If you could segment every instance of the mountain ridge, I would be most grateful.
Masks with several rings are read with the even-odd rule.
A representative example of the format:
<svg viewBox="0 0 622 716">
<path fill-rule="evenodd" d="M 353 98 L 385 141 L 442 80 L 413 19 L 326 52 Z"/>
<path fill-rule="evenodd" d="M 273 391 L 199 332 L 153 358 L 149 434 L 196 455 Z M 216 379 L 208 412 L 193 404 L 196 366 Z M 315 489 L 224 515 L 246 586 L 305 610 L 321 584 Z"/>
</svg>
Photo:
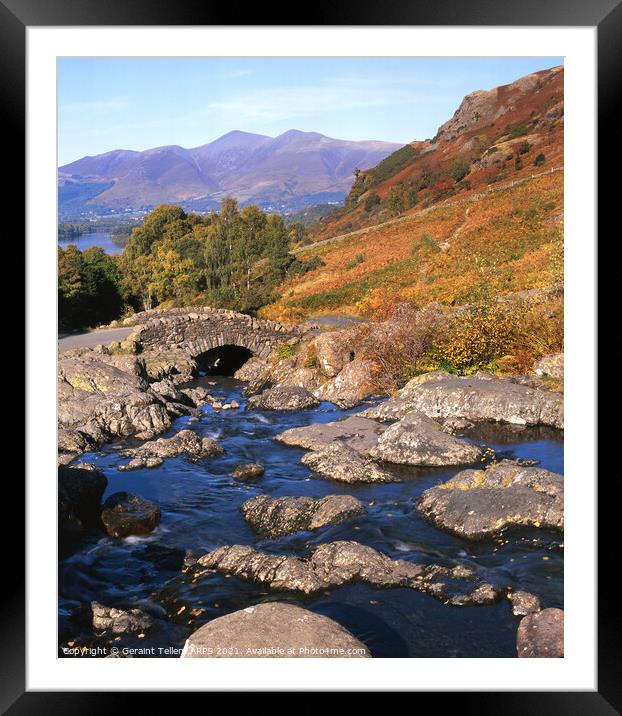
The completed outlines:
<svg viewBox="0 0 622 716">
<path fill-rule="evenodd" d="M 58 170 L 60 214 L 96 213 L 103 210 L 126 211 L 147 209 L 161 203 L 181 203 L 197 210 L 216 208 L 224 195 L 233 195 L 243 204 L 256 203 L 264 207 L 290 204 L 295 208 L 327 200 L 337 201 L 344 198 L 352 184 L 354 170 L 372 167 L 402 145 L 396 143 L 373 140 L 339 140 L 317 133 L 291 129 L 275 137 L 234 130 L 208 143 L 187 149 L 179 145 L 166 145 L 141 151 L 118 149 L 92 156 L 86 156 L 62 166 Z"/>
</svg>

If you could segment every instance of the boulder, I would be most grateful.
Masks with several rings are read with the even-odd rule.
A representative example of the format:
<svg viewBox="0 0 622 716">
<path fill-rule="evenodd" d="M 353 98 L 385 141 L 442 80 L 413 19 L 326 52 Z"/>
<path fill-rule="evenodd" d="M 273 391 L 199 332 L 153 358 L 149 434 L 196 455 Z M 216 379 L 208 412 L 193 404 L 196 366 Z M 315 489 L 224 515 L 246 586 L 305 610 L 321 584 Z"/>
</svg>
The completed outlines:
<svg viewBox="0 0 622 716">
<path fill-rule="evenodd" d="M 322 333 L 315 338 L 315 349 L 318 362 L 324 374 L 330 378 L 337 376 L 355 357 L 354 353 L 349 346 L 350 331 L 327 331 Z"/>
<path fill-rule="evenodd" d="M 374 389 L 372 380 L 375 366 L 368 360 L 358 357 L 346 364 L 336 376 L 316 389 L 313 394 L 320 400 L 334 403 L 340 407 L 347 409 L 360 404 L 362 400 L 372 394 Z"/>
<path fill-rule="evenodd" d="M 159 507 L 147 500 L 127 492 L 118 492 L 109 496 L 102 506 L 101 519 L 109 536 L 119 538 L 135 535 L 147 534 L 154 530 L 160 520 L 161 514 Z"/>
<path fill-rule="evenodd" d="M 82 464 L 72 467 L 59 467 L 58 472 L 58 507 L 59 527 L 60 533 L 75 534 L 82 532 L 86 528 L 100 525 L 99 518 L 101 510 L 101 500 L 108 483 L 107 479 L 104 474 L 90 465 Z"/>
<path fill-rule="evenodd" d="M 308 559 L 262 552 L 252 547 L 237 545 L 220 547 L 198 559 L 196 567 L 196 578 L 203 574 L 201 567 L 247 580 L 278 591 L 300 592 L 309 595 L 331 588 L 355 582 L 367 584 L 376 587 L 399 587 L 410 588 L 427 593 L 446 603 L 459 605 L 492 603 L 498 599 L 499 593 L 495 587 L 481 580 L 472 568 L 460 564 L 453 567 L 416 564 L 402 560 L 394 560 L 370 547 L 351 541 L 336 541 L 318 546 Z"/>
<path fill-rule="evenodd" d="M 284 387 L 276 386 L 251 397 L 248 402 L 248 409 L 277 410 L 299 410 L 319 406 L 319 401 L 304 388 L 296 387 Z"/>
<path fill-rule="evenodd" d="M 386 430 L 387 426 L 373 420 L 354 415 L 344 419 L 323 424 L 317 423 L 302 427 L 289 429 L 276 436 L 275 439 L 285 444 L 313 450 L 321 450 L 338 440 L 346 444 L 363 456 L 368 456 L 372 448 L 377 444 L 379 436 Z"/>
<path fill-rule="evenodd" d="M 317 369 L 303 366 L 303 367 L 294 368 L 278 381 L 278 387 L 294 387 L 303 388 L 312 394 L 324 380 Z"/>
<path fill-rule="evenodd" d="M 166 378 L 171 379 L 173 383 L 180 384 L 189 382 L 197 374 L 197 366 L 196 362 L 187 352 L 182 349 L 169 348 L 162 350 L 149 350 L 141 354 L 149 380 L 156 382 Z"/>
<path fill-rule="evenodd" d="M 153 624 L 153 620 L 151 616 L 145 612 L 139 609 L 131 609 L 127 611 L 104 606 L 95 601 L 91 602 L 92 616 L 92 625 L 95 630 L 100 631 L 110 631 L 114 634 L 130 633 L 134 634 L 141 633 L 148 629 Z"/>
<path fill-rule="evenodd" d="M 236 466 L 232 472 L 232 476 L 236 481 L 245 482 L 253 481 L 261 477 L 264 473 L 264 468 L 261 464 L 251 463 Z"/>
<path fill-rule="evenodd" d="M 89 349 L 80 353 L 69 352 L 61 354 L 59 361 L 58 386 L 58 421 L 60 430 L 77 431 L 90 439 L 90 447 L 117 437 L 136 437 L 140 439 L 148 439 L 169 428 L 173 417 L 192 412 L 193 408 L 174 402 L 152 390 L 147 381 L 140 376 L 122 370 L 101 360 L 99 354 Z"/>
<path fill-rule="evenodd" d="M 243 391 L 243 395 L 253 395 L 275 384 L 272 375 L 274 366 L 264 359 L 257 357 L 252 357 L 236 372 L 233 377 L 238 380 L 246 382 L 247 384 Z"/>
<path fill-rule="evenodd" d="M 392 463 L 419 466 L 447 466 L 471 464 L 481 459 L 483 455 L 482 449 L 464 439 L 455 437 L 442 429 L 440 425 L 423 414 L 414 412 L 407 414 L 400 420 L 392 425 L 380 436 L 377 445 L 369 452 L 374 459 Z"/>
<path fill-rule="evenodd" d="M 208 437 L 201 437 L 190 429 L 185 429 L 170 438 L 162 438 L 147 442 L 136 448 L 126 449 L 122 451 L 123 456 L 131 458 L 130 462 L 124 465 L 119 465 L 118 469 L 124 471 L 146 467 L 150 468 L 159 466 L 164 459 L 184 455 L 194 461 L 203 458 L 224 453 L 223 448 L 214 440 Z"/>
<path fill-rule="evenodd" d="M 78 430 L 60 428 L 57 433 L 58 461 L 59 465 L 65 465 L 72 461 L 76 456 L 84 452 L 97 449 L 97 443 L 92 436 Z"/>
<path fill-rule="evenodd" d="M 310 452 L 303 456 L 301 462 L 323 478 L 349 483 L 398 482 L 398 478 L 376 464 L 370 459 L 363 456 L 347 444 L 336 441 L 318 450 Z"/>
<path fill-rule="evenodd" d="M 563 379 L 564 375 L 564 353 L 557 353 L 544 356 L 539 359 L 534 363 L 533 370 L 537 376 L 547 376 L 556 379 Z"/>
<path fill-rule="evenodd" d="M 519 625 L 517 633 L 517 653 L 519 658 L 564 658 L 564 611 L 556 608 L 548 608 L 541 611 L 523 617 Z"/>
<path fill-rule="evenodd" d="M 464 470 L 446 482 L 424 491 L 416 503 L 418 511 L 436 526 L 466 539 L 475 540 L 492 535 L 506 527 L 516 525 L 563 530 L 563 476 L 537 467 L 525 467 L 510 460 L 488 466 L 485 470 Z"/>
<path fill-rule="evenodd" d="M 262 495 L 244 502 L 241 508 L 244 518 L 258 533 L 271 537 L 275 537 L 300 531 L 318 529 L 328 525 L 340 523 L 366 513 L 366 508 L 360 500 L 348 495 L 331 495 L 318 499 L 307 497 L 283 497 L 273 498 Z"/>
<path fill-rule="evenodd" d="M 337 658 L 363 658 L 372 656 L 367 647 L 333 620 L 289 603 L 279 602 L 268 602 L 240 610 L 211 621 L 193 633 L 186 641 L 181 658 Z"/>
<path fill-rule="evenodd" d="M 552 391 L 536 389 L 509 378 L 498 378 L 491 375 L 479 373 L 468 377 L 459 377 L 435 373 L 431 377 L 417 376 L 410 381 L 392 398 L 364 411 L 360 415 L 368 418 L 386 421 L 397 421 L 410 412 L 420 412 L 433 419 L 458 418 L 472 422 L 491 421 L 522 425 L 546 425 L 557 428 L 563 428 L 563 395 Z"/>
<path fill-rule="evenodd" d="M 183 388 L 179 391 L 190 400 L 194 406 L 199 407 L 210 403 L 213 399 L 208 390 L 201 386 L 190 388 Z"/>
</svg>

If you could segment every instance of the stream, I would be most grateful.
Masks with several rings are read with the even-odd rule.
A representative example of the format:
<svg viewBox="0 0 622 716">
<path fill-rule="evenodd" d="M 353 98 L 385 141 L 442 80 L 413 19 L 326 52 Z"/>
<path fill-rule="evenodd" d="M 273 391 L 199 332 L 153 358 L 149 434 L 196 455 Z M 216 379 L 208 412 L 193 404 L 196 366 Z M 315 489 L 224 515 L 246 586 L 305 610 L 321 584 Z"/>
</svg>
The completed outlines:
<svg viewBox="0 0 622 716">
<path fill-rule="evenodd" d="M 204 405 L 199 422 L 179 417 L 164 438 L 186 427 L 219 440 L 226 453 L 193 463 L 183 457 L 168 459 L 159 468 L 120 472 L 116 465 L 127 461 L 118 451 L 137 442 L 116 442 L 95 453 L 85 453 L 75 462 L 90 462 L 105 473 L 109 483 L 104 498 L 116 491 L 132 492 L 158 504 L 163 514 L 159 526 L 149 536 L 112 539 L 100 532 L 88 534 L 59 557 L 59 645 L 137 650 L 131 655 L 177 658 L 189 634 L 211 619 L 266 600 L 286 600 L 336 620 L 367 645 L 375 657 L 515 657 L 518 617 L 513 616 L 508 599 L 490 606 L 452 607 L 413 589 L 378 589 L 364 585 L 349 585 L 307 598 L 291 593 L 269 592 L 261 586 L 218 574 L 207 574 L 196 581 L 182 569 L 187 551 L 198 557 L 221 545 L 249 544 L 268 552 L 306 556 L 318 543 L 353 539 L 397 559 L 453 566 L 457 562 L 477 567 L 488 582 L 536 593 L 544 607 L 563 607 L 563 536 L 540 529 L 517 529 L 474 544 L 443 532 L 421 518 L 414 503 L 422 491 L 455 475 L 461 468 L 401 468 L 402 483 L 350 485 L 317 478 L 299 461 L 305 451 L 275 442 L 273 437 L 287 428 L 332 421 L 366 408 L 370 403 L 345 411 L 325 402 L 316 409 L 296 412 L 247 411 L 242 383 L 231 378 L 198 378 L 192 385 L 203 385 L 221 402 L 239 401 L 241 409 L 220 411 Z M 272 539 L 259 539 L 241 516 L 240 507 L 245 500 L 264 493 L 271 496 L 304 495 L 315 497 L 341 493 L 352 494 L 368 505 L 368 515 L 335 526 Z M 541 467 L 563 474 L 563 432 L 550 429 L 486 425 L 469 434 L 469 438 L 493 448 L 498 456 L 538 460 Z M 106 606 L 144 609 L 157 619 L 141 639 L 138 635 L 98 636 L 92 630 L 90 602 L 95 600 Z M 253 484 L 238 483 L 230 476 L 235 465 L 254 462 L 264 465 L 266 474 Z"/>
</svg>

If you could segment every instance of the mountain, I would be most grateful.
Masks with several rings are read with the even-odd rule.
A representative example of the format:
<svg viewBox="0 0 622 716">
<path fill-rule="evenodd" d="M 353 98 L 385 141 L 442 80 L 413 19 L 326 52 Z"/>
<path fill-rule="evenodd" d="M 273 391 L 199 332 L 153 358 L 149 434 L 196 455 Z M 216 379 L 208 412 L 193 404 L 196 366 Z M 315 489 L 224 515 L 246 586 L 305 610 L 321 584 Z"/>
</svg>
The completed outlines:
<svg viewBox="0 0 622 716">
<path fill-rule="evenodd" d="M 563 131 L 564 117 L 563 88 L 564 76 L 563 67 L 559 66 L 527 75 L 509 84 L 488 90 L 479 90 L 466 95 L 452 117 L 440 126 L 434 138 L 405 145 L 370 169 L 359 173 L 341 210 L 326 218 L 315 230 L 316 239 L 321 239 L 382 222 L 396 214 L 412 212 L 450 198 L 484 190 L 498 182 L 513 180 L 535 173 L 534 162 L 541 153 L 545 158 L 540 170 L 563 164 Z M 401 194 L 401 206 L 396 194 Z"/>
<path fill-rule="evenodd" d="M 452 117 L 439 128 L 434 138 L 405 145 L 373 167 L 358 173 L 344 204 L 321 217 L 309 230 L 312 243 L 295 248 L 298 257 L 316 261 L 318 268 L 286 281 L 277 291 L 281 298 L 261 311 L 263 316 L 283 321 L 296 321 L 329 312 L 374 316 L 394 300 L 409 300 L 421 305 L 431 302 L 459 305 L 506 294 L 534 290 L 563 283 L 564 119 L 564 67 L 556 67 L 528 75 L 506 85 L 466 95 Z"/>
<path fill-rule="evenodd" d="M 238 131 L 233 131 L 208 144 L 188 149 L 175 145 L 159 147 L 140 152 L 124 150 L 117 150 L 91 157 L 85 157 L 59 168 L 59 210 L 61 215 L 126 210 L 143 210 L 161 203 L 178 203 L 195 210 L 216 208 L 225 195 L 235 196 L 242 204 L 255 203 L 265 208 L 296 210 L 316 203 L 343 200 L 352 185 L 354 170 L 372 167 L 402 145 L 379 141 L 350 141 L 333 139 L 317 133 L 290 130 L 275 138 Z"/>
</svg>

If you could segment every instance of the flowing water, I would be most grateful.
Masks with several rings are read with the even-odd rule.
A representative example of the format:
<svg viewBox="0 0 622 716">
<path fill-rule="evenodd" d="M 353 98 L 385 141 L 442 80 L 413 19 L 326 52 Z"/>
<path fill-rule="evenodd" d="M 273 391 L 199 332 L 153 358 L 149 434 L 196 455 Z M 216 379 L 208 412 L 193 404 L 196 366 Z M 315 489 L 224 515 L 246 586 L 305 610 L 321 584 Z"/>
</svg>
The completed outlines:
<svg viewBox="0 0 622 716">
<path fill-rule="evenodd" d="M 178 657 L 187 635 L 211 619 L 266 600 L 284 599 L 335 619 L 368 645 L 374 657 L 514 657 L 518 618 L 512 615 L 508 600 L 490 606 L 452 607 L 412 589 L 377 589 L 362 585 L 350 585 L 308 598 L 289 593 L 276 593 L 232 577 L 211 573 L 195 581 L 181 569 L 186 551 L 201 555 L 221 545 L 249 544 L 270 552 L 305 556 L 320 543 L 345 539 L 369 545 L 395 559 L 451 565 L 458 562 L 477 567 L 490 582 L 536 593 L 545 607 L 563 607 L 563 541 L 558 533 L 526 528 L 473 544 L 438 530 L 420 517 L 414 503 L 423 490 L 448 479 L 460 469 L 401 469 L 402 483 L 353 486 L 317 478 L 299 461 L 305 451 L 274 442 L 273 437 L 287 428 L 337 419 L 367 406 L 345 411 L 325 402 L 318 409 L 291 413 L 247 410 L 241 383 L 229 378 L 200 378 L 195 383 L 205 385 L 217 399 L 240 401 L 240 410 L 216 411 L 205 405 L 199 423 L 179 418 L 166 437 L 185 427 L 218 439 L 225 449 L 224 455 L 192 463 L 182 457 L 170 459 L 158 468 L 119 472 L 121 442 L 107 446 L 101 452 L 82 455 L 79 461 L 92 462 L 106 474 L 109 483 L 105 496 L 118 491 L 132 492 L 159 504 L 163 519 L 151 535 L 118 540 L 92 533 L 62 556 L 59 569 L 59 644 L 137 650 L 135 656 Z M 259 494 L 324 496 L 337 493 L 353 494 L 368 505 L 368 515 L 339 525 L 270 540 L 258 538 L 243 519 L 239 508 L 244 501 Z M 469 436 L 504 456 L 537 459 L 542 467 L 563 473 L 563 433 L 553 430 L 512 428 L 486 425 Z M 155 625 L 143 636 L 97 637 L 90 628 L 90 601 L 120 608 L 142 607 L 156 617 Z M 257 461 L 265 466 L 265 475 L 253 484 L 239 484 L 229 475 L 237 464 Z"/>
</svg>

